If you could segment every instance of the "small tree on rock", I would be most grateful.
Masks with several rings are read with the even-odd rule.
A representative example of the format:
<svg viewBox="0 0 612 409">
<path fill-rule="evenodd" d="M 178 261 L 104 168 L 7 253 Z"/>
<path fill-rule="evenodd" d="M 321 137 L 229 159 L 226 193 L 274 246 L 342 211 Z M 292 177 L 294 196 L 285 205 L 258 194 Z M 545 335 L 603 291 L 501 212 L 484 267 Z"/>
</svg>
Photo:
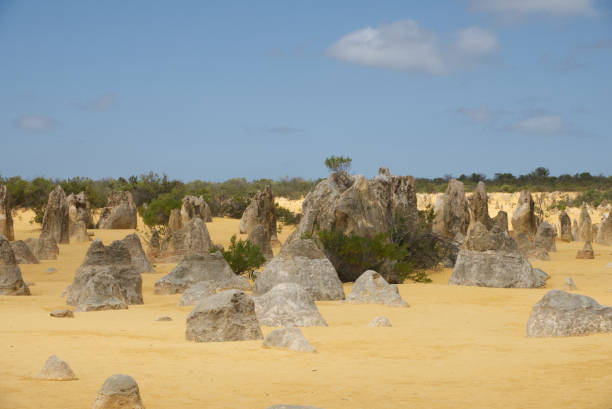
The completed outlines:
<svg viewBox="0 0 612 409">
<path fill-rule="evenodd" d="M 348 173 L 350 169 L 352 161 L 351 157 L 337 156 L 337 157 L 333 155 L 325 159 L 325 164 L 328 169 L 332 172 L 336 172 L 343 171 Z"/>
</svg>

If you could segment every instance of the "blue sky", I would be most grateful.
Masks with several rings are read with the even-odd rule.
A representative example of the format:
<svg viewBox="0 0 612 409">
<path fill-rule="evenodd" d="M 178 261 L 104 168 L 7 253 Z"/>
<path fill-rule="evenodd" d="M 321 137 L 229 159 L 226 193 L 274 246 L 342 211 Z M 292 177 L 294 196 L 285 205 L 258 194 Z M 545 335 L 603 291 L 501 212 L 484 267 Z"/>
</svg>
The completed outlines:
<svg viewBox="0 0 612 409">
<path fill-rule="evenodd" d="M 394 173 L 428 177 L 477 172 L 526 173 L 541 165 L 555 174 L 583 172 L 612 174 L 612 2 L 605 0 L 489 0 L 407 1 L 176 1 L 0 1 L 0 174 L 5 176 L 92 177 L 127 176 L 151 170 L 184 180 L 197 179 L 219 181 L 234 177 L 252 178 L 295 176 L 310 178 L 325 176 L 324 158 L 334 153 L 353 157 L 353 171 L 371 176 L 383 165 Z"/>
</svg>

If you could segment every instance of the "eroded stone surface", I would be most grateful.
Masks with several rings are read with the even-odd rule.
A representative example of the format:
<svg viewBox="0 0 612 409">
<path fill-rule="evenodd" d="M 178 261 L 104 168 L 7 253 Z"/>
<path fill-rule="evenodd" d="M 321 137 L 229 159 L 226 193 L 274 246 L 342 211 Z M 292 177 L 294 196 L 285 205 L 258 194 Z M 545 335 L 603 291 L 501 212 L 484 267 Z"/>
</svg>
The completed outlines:
<svg viewBox="0 0 612 409">
<path fill-rule="evenodd" d="M 274 327 L 291 326 L 301 327 L 316 326 L 327 326 L 326 322 L 321 315 L 311 295 L 301 286 L 295 283 L 281 283 L 262 295 L 254 297 L 255 306 L 257 317 L 261 325 Z"/>
<path fill-rule="evenodd" d="M 310 343 L 304 336 L 299 328 L 282 328 L 271 331 L 265 338 L 262 345 L 265 348 L 273 348 L 288 349 L 293 351 L 306 352 L 316 352 L 316 348 L 310 344 Z"/>
<path fill-rule="evenodd" d="M 144 409 L 141 399 L 138 385 L 134 379 L 130 376 L 121 374 L 115 374 L 106 379 L 98 393 L 92 406 L 92 409 Z"/>
</svg>

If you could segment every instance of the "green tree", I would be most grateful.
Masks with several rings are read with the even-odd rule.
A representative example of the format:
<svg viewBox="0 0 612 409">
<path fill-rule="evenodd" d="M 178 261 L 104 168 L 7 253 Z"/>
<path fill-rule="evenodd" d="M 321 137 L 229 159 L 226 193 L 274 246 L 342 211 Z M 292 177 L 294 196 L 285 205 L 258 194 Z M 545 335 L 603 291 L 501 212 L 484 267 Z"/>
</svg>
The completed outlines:
<svg viewBox="0 0 612 409">
<path fill-rule="evenodd" d="M 325 159 L 325 165 L 330 171 L 335 172 L 342 171 L 349 172 L 351 166 L 352 160 L 350 157 L 338 156 L 333 156 L 333 155 Z"/>
<path fill-rule="evenodd" d="M 237 239 L 236 235 L 233 235 L 228 250 L 223 250 L 222 253 L 224 257 L 234 272 L 238 274 L 253 270 L 264 264 L 266 260 L 259 247 L 247 240 Z"/>
</svg>

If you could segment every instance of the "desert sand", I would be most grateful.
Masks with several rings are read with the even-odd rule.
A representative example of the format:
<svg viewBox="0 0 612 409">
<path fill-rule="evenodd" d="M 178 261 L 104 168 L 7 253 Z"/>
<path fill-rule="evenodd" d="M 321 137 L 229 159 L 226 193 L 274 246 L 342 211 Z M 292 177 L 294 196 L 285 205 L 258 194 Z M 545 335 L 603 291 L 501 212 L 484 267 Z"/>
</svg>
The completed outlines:
<svg viewBox="0 0 612 409">
<path fill-rule="evenodd" d="M 264 408 L 279 403 L 312 405 L 327 409 L 456 408 L 612 408 L 611 333 L 567 338 L 526 339 L 525 326 L 532 306 L 551 288 L 561 289 L 566 278 L 572 276 L 578 287 L 577 293 L 588 295 L 603 304 L 612 305 L 612 268 L 604 267 L 612 261 L 612 247 L 594 245 L 595 260 L 576 260 L 574 256 L 583 243 L 559 243 L 549 262 L 532 262 L 552 276 L 545 289 L 500 289 L 447 286 L 451 269 L 431 272 L 432 284 L 400 284 L 400 292 L 411 307 L 402 309 L 373 305 L 349 305 L 336 302 L 316 302 L 329 328 L 303 328 L 303 332 L 319 353 L 313 354 L 261 349 L 261 341 L 214 343 L 192 343 L 184 340 L 185 319 L 192 307 L 176 307 L 180 295 L 153 295 L 153 283 L 173 268 L 174 264 L 156 264 L 156 273 L 143 275 L 144 305 L 130 306 L 128 310 L 76 313 L 74 318 L 50 318 L 49 311 L 66 306 L 60 292 L 69 285 L 88 248 L 87 242 L 60 246 L 60 259 L 21 267 L 25 281 L 31 283 L 31 297 L 0 296 L 0 408 L 12 409 L 25 408 L 72 409 L 89 408 L 100 386 L 111 374 L 124 373 L 133 376 L 139 384 L 143 403 L 148 409 L 201 408 Z M 63 382 L 47 381 L 32 378 L 52 353 L 67 361 L 80 380 Z M 232 234 L 238 233 L 238 220 L 216 218 L 207 225 L 214 242 L 227 245 Z M 30 215 L 21 213 L 15 220 L 16 240 L 39 235 L 39 226 L 29 224 Z M 125 237 L 132 230 L 93 231 L 105 243 Z M 373 328 L 366 325 L 377 315 L 388 316 L 393 328 Z M 174 321 L 156 323 L 157 316 L 169 315 Z M 284 240 L 292 229 L 284 227 L 279 239 Z M 48 267 L 57 267 L 57 273 L 45 273 Z M 264 335 L 273 329 L 264 327 Z"/>
</svg>

